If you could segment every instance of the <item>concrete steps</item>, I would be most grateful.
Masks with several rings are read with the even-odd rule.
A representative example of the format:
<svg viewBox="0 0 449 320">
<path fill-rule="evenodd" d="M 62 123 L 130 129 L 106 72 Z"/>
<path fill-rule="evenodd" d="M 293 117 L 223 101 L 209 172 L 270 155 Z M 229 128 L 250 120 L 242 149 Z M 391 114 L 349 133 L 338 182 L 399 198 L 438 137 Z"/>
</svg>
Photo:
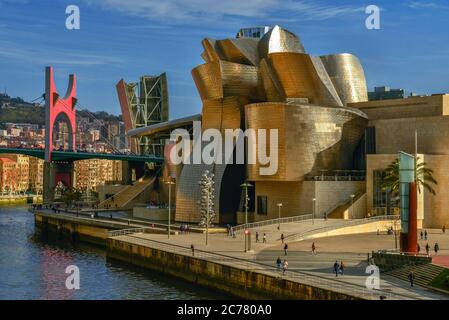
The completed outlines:
<svg viewBox="0 0 449 320">
<path fill-rule="evenodd" d="M 413 266 L 409 266 L 393 270 L 385 273 L 387 275 L 392 276 L 405 281 L 409 281 L 408 277 L 411 271 L 415 276 L 415 284 L 420 286 L 427 287 L 432 281 L 436 277 L 445 269 L 444 267 L 432 264 L 423 264 L 425 265 Z"/>
<path fill-rule="evenodd" d="M 153 184 L 156 178 L 154 177 L 150 177 L 146 178 L 143 178 L 133 184 L 126 187 L 122 190 L 113 196 L 105 200 L 99 204 L 99 208 L 106 208 L 109 204 L 111 209 L 122 209 L 126 207 L 129 203 Z"/>
<path fill-rule="evenodd" d="M 345 212 L 349 210 L 350 210 L 351 205 L 359 200 L 365 193 L 360 193 L 356 194 L 354 199 L 349 198 L 349 199 L 345 201 L 341 204 L 327 213 L 327 217 L 330 219 L 344 219 L 345 217 Z"/>
</svg>

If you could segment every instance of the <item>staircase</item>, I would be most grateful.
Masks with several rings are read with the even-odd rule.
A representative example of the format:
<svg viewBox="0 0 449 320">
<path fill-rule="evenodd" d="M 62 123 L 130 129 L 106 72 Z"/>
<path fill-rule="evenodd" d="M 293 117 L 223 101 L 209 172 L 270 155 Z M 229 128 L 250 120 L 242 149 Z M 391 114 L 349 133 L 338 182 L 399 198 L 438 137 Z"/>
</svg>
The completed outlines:
<svg viewBox="0 0 449 320">
<path fill-rule="evenodd" d="M 332 209 L 327 213 L 327 217 L 330 219 L 344 219 L 344 213 L 348 210 L 350 209 L 351 205 L 359 200 L 365 193 L 359 193 L 355 195 L 354 199 L 349 198 L 349 199 L 342 202 Z"/>
<path fill-rule="evenodd" d="M 408 276 L 412 270 L 415 276 L 415 280 L 414 283 L 420 286 L 427 287 L 445 268 L 437 265 L 431 264 L 425 264 L 417 266 L 408 266 L 390 271 L 389 271 L 384 274 L 409 282 Z"/>
<path fill-rule="evenodd" d="M 98 207 L 101 209 L 127 209 L 133 200 L 153 184 L 156 178 L 154 177 L 143 177 L 137 181 L 132 185 L 127 186 L 119 192 L 113 196 L 101 202 Z"/>
</svg>

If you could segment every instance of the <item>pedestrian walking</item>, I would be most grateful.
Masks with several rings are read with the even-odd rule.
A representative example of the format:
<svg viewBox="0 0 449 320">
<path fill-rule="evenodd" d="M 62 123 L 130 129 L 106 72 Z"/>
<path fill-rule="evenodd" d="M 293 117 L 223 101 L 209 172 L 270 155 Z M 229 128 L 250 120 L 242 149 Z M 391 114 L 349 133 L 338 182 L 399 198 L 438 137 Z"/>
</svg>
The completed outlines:
<svg viewBox="0 0 449 320">
<path fill-rule="evenodd" d="M 443 234 L 445 234 L 446 227 L 444 226 L 446 225 L 443 225 L 442 230 Z"/>
<path fill-rule="evenodd" d="M 191 246 L 192 256 L 194 256 L 194 250 L 195 252 L 194 246 L 192 243 Z"/>
<path fill-rule="evenodd" d="M 287 251 L 288 247 L 287 243 L 285 243 L 284 248 L 284 255 L 287 256 Z"/>
<path fill-rule="evenodd" d="M 284 260 L 283 265 L 283 275 L 285 275 L 285 273 L 288 268 L 288 261 L 286 260 Z"/>
<path fill-rule="evenodd" d="M 414 286 L 415 276 L 413 272 L 411 271 L 408 276 L 409 281 L 412 288 Z"/>
<path fill-rule="evenodd" d="M 263 243 L 264 243 L 268 242 L 266 240 L 266 233 L 264 233 L 263 236 Z"/>
<path fill-rule="evenodd" d="M 345 266 L 342 260 L 339 267 L 339 268 L 341 275 L 344 275 L 344 270 Z"/>
<path fill-rule="evenodd" d="M 425 239 L 423 240 L 427 240 L 427 236 L 428 236 L 427 230 L 425 230 L 424 235 Z"/>
<path fill-rule="evenodd" d="M 276 265 L 278 270 L 281 270 L 282 261 L 279 256 L 276 261 Z"/>
<path fill-rule="evenodd" d="M 281 242 L 284 243 L 284 235 L 282 232 L 281 237 Z"/>
<path fill-rule="evenodd" d="M 420 239 L 423 240 L 423 231 L 421 231 L 420 234 Z"/>
<path fill-rule="evenodd" d="M 257 230 L 255 235 L 256 241 L 256 243 L 259 242 L 259 234 Z"/>
<path fill-rule="evenodd" d="M 419 255 L 421 249 L 419 243 L 417 245 L 417 251 Z"/>
<path fill-rule="evenodd" d="M 316 254 L 316 247 L 314 241 L 312 244 L 312 253 L 315 254 Z"/>
<path fill-rule="evenodd" d="M 427 256 L 429 256 L 430 251 L 430 247 L 428 243 L 427 243 L 425 248 Z"/>
<path fill-rule="evenodd" d="M 437 255 L 439 250 L 439 246 L 437 242 L 436 242 L 434 246 L 435 255 Z"/>
<path fill-rule="evenodd" d="M 338 276 L 339 266 L 340 268 L 338 261 L 336 260 L 333 267 L 334 269 L 334 271 L 337 278 Z"/>
</svg>

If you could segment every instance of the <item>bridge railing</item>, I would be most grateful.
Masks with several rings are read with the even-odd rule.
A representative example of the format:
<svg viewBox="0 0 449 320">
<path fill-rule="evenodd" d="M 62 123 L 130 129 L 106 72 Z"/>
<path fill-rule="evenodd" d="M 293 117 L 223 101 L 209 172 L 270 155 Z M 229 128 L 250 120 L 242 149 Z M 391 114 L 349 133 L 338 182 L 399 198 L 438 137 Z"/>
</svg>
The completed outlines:
<svg viewBox="0 0 449 320">
<path fill-rule="evenodd" d="M 256 260 L 245 259 L 214 252 L 212 252 L 196 249 L 192 252 L 191 247 L 171 244 L 155 240 L 141 237 L 131 234 L 127 234 L 132 238 L 132 242 L 143 246 L 193 257 L 211 261 L 215 263 L 223 264 L 254 272 L 265 274 L 299 282 L 314 287 L 327 289 L 337 293 L 341 293 L 356 297 L 367 299 L 374 299 L 378 300 L 382 296 L 388 299 L 404 300 L 405 299 L 413 299 L 413 297 L 403 294 L 393 293 L 390 291 L 379 289 L 370 289 L 365 286 L 325 277 L 310 273 L 306 271 L 292 270 L 283 271 L 275 266 L 260 262 Z"/>
</svg>

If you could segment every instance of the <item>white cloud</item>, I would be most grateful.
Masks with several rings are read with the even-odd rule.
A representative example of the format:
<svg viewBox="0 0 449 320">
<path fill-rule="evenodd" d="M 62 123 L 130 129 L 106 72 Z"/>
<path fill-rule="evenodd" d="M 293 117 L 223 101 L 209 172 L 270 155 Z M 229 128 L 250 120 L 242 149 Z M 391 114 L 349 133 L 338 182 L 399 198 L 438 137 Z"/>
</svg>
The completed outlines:
<svg viewBox="0 0 449 320">
<path fill-rule="evenodd" d="M 166 23 L 203 23 L 207 22 L 211 23 L 220 24 L 224 24 L 223 18 L 227 17 L 267 19 L 271 21 L 286 14 L 297 16 L 298 19 L 317 20 L 322 20 L 359 12 L 363 12 L 364 8 L 358 6 L 328 5 L 316 1 L 274 0 L 166 0 L 162 1 L 158 0 L 84 0 L 90 4 L 106 9 L 146 18 L 155 21 L 162 21 Z"/>
<path fill-rule="evenodd" d="M 111 65 L 124 62 L 120 58 L 104 55 L 89 54 L 81 52 L 77 52 L 72 50 L 63 50 L 54 48 L 49 51 L 47 47 L 25 47 L 9 41 L 2 40 L 0 43 L 0 57 L 11 59 L 43 64 L 79 65 L 89 66 L 98 65 Z"/>
<path fill-rule="evenodd" d="M 406 5 L 410 8 L 415 9 L 430 9 L 445 10 L 449 10 L 449 5 L 444 5 L 439 3 L 431 2 L 423 2 L 413 1 L 409 3 Z"/>
</svg>

